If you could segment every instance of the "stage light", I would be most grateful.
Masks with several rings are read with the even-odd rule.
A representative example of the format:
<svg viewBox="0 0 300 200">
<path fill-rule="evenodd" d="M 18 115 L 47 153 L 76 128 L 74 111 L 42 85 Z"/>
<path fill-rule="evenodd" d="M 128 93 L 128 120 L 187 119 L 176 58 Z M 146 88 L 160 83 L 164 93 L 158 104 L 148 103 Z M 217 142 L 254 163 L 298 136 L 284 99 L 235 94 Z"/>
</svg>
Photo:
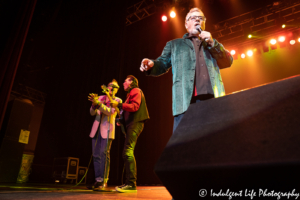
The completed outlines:
<svg viewBox="0 0 300 200">
<path fill-rule="evenodd" d="M 270 42 L 271 45 L 270 46 L 271 49 L 273 50 L 277 49 L 277 44 L 275 43 L 277 43 L 276 39 L 271 39 Z"/>
<path fill-rule="evenodd" d="M 300 42 L 300 38 L 298 38 L 298 42 Z"/>
<path fill-rule="evenodd" d="M 236 50 L 231 50 L 230 53 L 235 61 L 236 59 L 237 61 L 238 57 Z"/>
<path fill-rule="evenodd" d="M 270 42 L 273 46 L 274 45 L 277 43 L 276 39 L 271 39 Z"/>
<path fill-rule="evenodd" d="M 253 54 L 253 51 L 252 50 L 248 50 L 247 53 L 247 54 L 250 58 Z"/>
<path fill-rule="evenodd" d="M 170 12 L 170 17 L 173 18 L 175 18 L 176 17 L 176 13 L 173 11 Z"/>
<path fill-rule="evenodd" d="M 287 43 L 286 38 L 285 36 L 280 36 L 278 39 L 280 48 L 286 47 Z"/>
<path fill-rule="evenodd" d="M 248 36 L 249 39 L 253 37 L 252 36 L 250 33 Z"/>
<path fill-rule="evenodd" d="M 279 42 L 284 42 L 285 41 L 285 37 L 284 36 L 280 36 L 278 39 Z"/>
<path fill-rule="evenodd" d="M 243 59 L 246 57 L 244 53 L 242 53 L 241 56 L 242 60 Z"/>
<path fill-rule="evenodd" d="M 162 17 L 162 21 L 165 21 L 163 22 L 167 21 L 167 16 L 163 15 Z"/>
<path fill-rule="evenodd" d="M 287 26 L 284 24 L 282 24 L 282 28 L 285 28 Z"/>
<path fill-rule="evenodd" d="M 297 42 L 294 40 L 290 40 L 290 44 L 293 45 Z"/>
<path fill-rule="evenodd" d="M 269 46 L 268 42 L 264 42 L 262 43 L 263 51 L 264 52 L 269 52 Z"/>
</svg>

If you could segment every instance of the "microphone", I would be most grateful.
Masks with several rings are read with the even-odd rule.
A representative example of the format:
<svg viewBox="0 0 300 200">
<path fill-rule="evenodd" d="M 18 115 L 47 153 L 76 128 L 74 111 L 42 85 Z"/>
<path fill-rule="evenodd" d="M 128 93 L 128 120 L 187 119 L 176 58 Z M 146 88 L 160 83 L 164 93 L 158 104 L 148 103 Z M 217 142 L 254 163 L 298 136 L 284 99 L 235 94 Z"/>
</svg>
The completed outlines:
<svg viewBox="0 0 300 200">
<path fill-rule="evenodd" d="M 201 25 L 196 25 L 196 29 L 201 35 L 202 30 L 200 26 Z"/>
<path fill-rule="evenodd" d="M 202 30 L 200 26 L 201 25 L 196 25 L 196 29 L 201 35 Z M 207 42 L 208 40 L 208 38 L 204 38 L 206 39 L 203 41 Z"/>
</svg>

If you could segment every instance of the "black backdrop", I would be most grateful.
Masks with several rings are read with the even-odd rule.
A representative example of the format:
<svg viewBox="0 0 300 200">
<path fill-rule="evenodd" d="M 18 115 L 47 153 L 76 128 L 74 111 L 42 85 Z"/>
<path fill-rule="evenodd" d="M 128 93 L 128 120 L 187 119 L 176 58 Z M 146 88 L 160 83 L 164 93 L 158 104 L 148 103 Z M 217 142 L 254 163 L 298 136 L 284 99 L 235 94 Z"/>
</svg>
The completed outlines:
<svg viewBox="0 0 300 200">
<path fill-rule="evenodd" d="M 138 184 L 159 184 L 160 182 L 153 172 L 153 167 L 171 135 L 173 122 L 171 107 L 171 73 L 158 78 L 146 77 L 144 73 L 139 71 L 139 66 L 142 58 L 146 57 L 155 58 L 160 54 L 166 42 L 172 38 L 172 34 L 166 34 L 162 42 L 161 29 L 165 28 L 156 25 L 160 15 L 154 15 L 125 28 L 125 12 L 128 2 L 123 1 L 117 3 L 108 1 L 67 1 L 57 0 L 50 3 L 38 1 L 24 49 L 16 79 L 15 85 L 21 83 L 47 93 L 46 103 L 35 152 L 34 165 L 45 166 L 51 166 L 55 157 L 80 157 L 80 166 L 87 166 L 91 155 L 91 140 L 88 136 L 94 119 L 89 114 L 90 103 L 87 99 L 89 92 L 101 94 L 100 85 L 109 83 L 113 78 L 117 79 L 121 86 L 127 75 L 131 74 L 138 77 L 140 88 L 144 91 L 151 119 L 146 123 L 145 128 L 138 140 L 135 152 L 138 170 Z M 116 138 L 112 144 L 111 160 L 110 184 L 120 184 L 123 165 L 121 156 L 124 138 L 119 129 L 117 129 Z M 117 96 L 124 99 L 126 94 L 121 87 Z M 49 180 L 46 178 L 34 177 L 34 171 L 32 179 Z M 50 168 L 42 171 L 51 173 Z M 42 168 L 33 168 L 38 171 Z"/>
</svg>

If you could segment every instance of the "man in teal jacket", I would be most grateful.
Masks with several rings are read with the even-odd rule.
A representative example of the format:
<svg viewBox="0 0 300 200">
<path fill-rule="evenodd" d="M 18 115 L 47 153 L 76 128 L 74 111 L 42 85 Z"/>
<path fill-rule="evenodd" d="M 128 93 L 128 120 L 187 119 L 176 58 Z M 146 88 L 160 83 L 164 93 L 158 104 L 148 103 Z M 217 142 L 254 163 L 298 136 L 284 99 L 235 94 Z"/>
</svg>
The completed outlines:
<svg viewBox="0 0 300 200">
<path fill-rule="evenodd" d="M 160 57 L 155 60 L 153 60 L 146 58 L 142 60 L 140 68 L 141 71 L 146 71 L 146 74 L 152 76 L 159 76 L 168 72 L 168 70 L 172 67 L 173 80 L 172 93 L 172 107 L 174 119 L 173 133 L 185 112 L 193 101 L 197 102 L 203 100 L 220 97 L 225 95 L 225 92 L 220 72 L 220 69 L 230 67 L 233 61 L 231 54 L 216 40 L 212 38 L 210 32 L 204 31 L 206 18 L 201 10 L 197 8 L 192 8 L 187 15 L 185 25 L 187 32 L 182 38 L 169 41 L 166 45 Z"/>
</svg>

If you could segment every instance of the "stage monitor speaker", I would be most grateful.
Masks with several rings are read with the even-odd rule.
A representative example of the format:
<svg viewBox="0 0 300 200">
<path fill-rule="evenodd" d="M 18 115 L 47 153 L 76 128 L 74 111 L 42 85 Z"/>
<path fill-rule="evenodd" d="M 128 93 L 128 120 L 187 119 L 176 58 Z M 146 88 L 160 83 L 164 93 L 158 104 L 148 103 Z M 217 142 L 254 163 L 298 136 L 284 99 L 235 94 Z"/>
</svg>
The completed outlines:
<svg viewBox="0 0 300 200">
<path fill-rule="evenodd" d="M 53 169 L 53 177 L 55 180 L 59 180 L 65 183 L 68 181 L 66 180 L 71 180 L 72 183 L 74 179 L 76 183 L 77 181 L 79 161 L 79 158 L 69 157 L 64 157 L 62 158 L 54 158 Z"/>
<path fill-rule="evenodd" d="M 79 183 L 82 179 L 82 182 L 79 184 L 86 184 L 87 175 L 86 173 L 88 169 L 89 168 L 85 167 L 80 166 L 78 167 L 77 178 L 77 182 L 75 183 Z M 84 180 L 83 178 L 84 176 Z"/>
<path fill-rule="evenodd" d="M 252 191 L 256 193 L 256 198 L 275 192 L 292 192 L 294 188 L 299 194 L 300 182 L 300 82 L 300 75 L 291 78 L 222 97 L 191 104 L 165 148 L 155 167 L 154 171 L 168 190 L 175 200 L 184 199 L 208 199 L 222 196 L 228 200 L 230 191 L 237 195 L 243 195 L 242 199 L 251 198 L 246 194 Z"/>
<path fill-rule="evenodd" d="M 28 130 L 32 114 L 33 108 L 33 104 L 28 100 L 20 100 L 16 99 L 9 102 L 6 111 L 0 133 L 0 182 L 16 182 L 19 172 L 21 165 L 23 153 L 24 148 L 25 144 L 20 142 L 20 138 L 21 130 Z"/>
</svg>

